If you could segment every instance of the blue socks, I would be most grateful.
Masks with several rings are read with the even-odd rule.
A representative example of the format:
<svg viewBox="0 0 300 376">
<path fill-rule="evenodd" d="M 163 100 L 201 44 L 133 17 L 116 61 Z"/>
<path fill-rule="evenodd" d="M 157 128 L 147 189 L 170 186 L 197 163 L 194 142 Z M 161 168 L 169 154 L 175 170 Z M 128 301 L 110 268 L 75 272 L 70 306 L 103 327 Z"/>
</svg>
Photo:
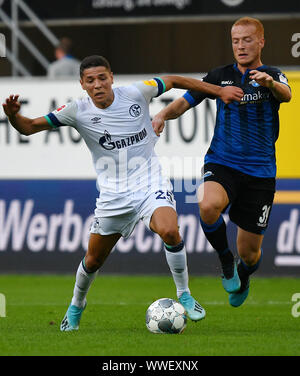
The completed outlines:
<svg viewBox="0 0 300 376">
<path fill-rule="evenodd" d="M 228 245 L 226 229 L 226 225 L 222 215 L 220 215 L 216 222 L 212 224 L 207 224 L 200 218 L 200 222 L 205 235 L 207 239 L 212 246 L 217 252 L 222 266 L 223 273 L 225 278 L 228 279 L 232 278 L 234 273 L 234 258 L 232 253 L 229 249 Z"/>
</svg>

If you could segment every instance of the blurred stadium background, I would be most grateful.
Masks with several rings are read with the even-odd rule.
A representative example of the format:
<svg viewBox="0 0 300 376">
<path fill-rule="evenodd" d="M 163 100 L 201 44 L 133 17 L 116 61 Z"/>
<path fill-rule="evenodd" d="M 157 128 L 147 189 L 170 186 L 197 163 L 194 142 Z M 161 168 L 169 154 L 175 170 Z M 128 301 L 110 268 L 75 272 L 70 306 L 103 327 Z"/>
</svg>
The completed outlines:
<svg viewBox="0 0 300 376">
<path fill-rule="evenodd" d="M 2 102 L 11 93 L 20 94 L 23 115 L 31 117 L 41 116 L 76 97 L 84 95 L 77 78 L 49 79 L 46 75 L 48 65 L 54 61 L 54 47 L 62 36 L 73 40 L 73 55 L 79 59 L 91 54 L 101 54 L 109 59 L 115 76 L 115 86 L 167 73 L 174 73 L 199 77 L 210 69 L 233 61 L 230 37 L 231 24 L 238 18 L 245 15 L 258 17 L 265 26 L 266 45 L 263 52 L 263 63 L 280 67 L 286 74 L 293 92 L 292 103 L 282 105 L 280 112 L 281 128 L 277 149 L 278 171 L 277 194 L 264 244 L 264 261 L 258 274 L 272 276 L 286 275 L 299 276 L 300 266 L 300 175 L 299 152 L 300 128 L 299 119 L 300 95 L 300 4 L 298 0 L 273 1 L 233 0 L 61 0 L 0 0 L 0 98 Z M 97 195 L 95 177 L 89 152 L 76 132 L 67 128 L 39 134 L 27 138 L 18 134 L 9 124 L 1 106 L 0 118 L 0 272 L 31 272 L 74 273 L 86 250 L 88 233 Z M 201 171 L 201 165 L 213 131 L 215 102 L 208 100 L 179 119 L 169 122 L 157 145 L 157 151 L 174 184 L 181 230 L 187 246 L 190 273 L 196 275 L 215 274 L 218 263 L 216 256 L 207 243 L 200 227 L 194 193 Z M 139 224 L 130 239 L 121 239 L 103 268 L 104 273 L 168 273 L 161 240 Z M 183 92 L 170 91 L 151 103 L 151 114 L 155 113 Z M 228 230 L 233 250 L 235 227 L 230 224 Z"/>
</svg>

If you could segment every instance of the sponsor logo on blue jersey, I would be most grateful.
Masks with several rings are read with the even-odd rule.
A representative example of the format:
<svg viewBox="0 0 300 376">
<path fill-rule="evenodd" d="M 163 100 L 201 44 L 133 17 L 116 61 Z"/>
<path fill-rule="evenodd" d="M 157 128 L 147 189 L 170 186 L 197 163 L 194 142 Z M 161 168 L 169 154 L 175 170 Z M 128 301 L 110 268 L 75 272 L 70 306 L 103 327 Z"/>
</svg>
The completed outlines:
<svg viewBox="0 0 300 376">
<path fill-rule="evenodd" d="M 268 92 L 264 92 L 258 91 L 255 93 L 245 93 L 240 103 L 242 104 L 251 103 L 257 103 L 265 101 L 268 101 L 270 98 L 270 93 Z"/>
</svg>

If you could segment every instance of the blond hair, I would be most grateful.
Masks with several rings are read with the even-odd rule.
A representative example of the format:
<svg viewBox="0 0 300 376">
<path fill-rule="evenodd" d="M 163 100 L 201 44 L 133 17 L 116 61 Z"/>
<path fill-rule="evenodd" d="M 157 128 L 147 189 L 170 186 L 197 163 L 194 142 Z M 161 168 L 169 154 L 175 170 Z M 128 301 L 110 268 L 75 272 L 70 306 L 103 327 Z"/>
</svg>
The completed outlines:
<svg viewBox="0 0 300 376">
<path fill-rule="evenodd" d="M 261 37 L 264 38 L 264 27 L 260 20 L 250 17 L 242 17 L 235 22 L 232 27 L 241 25 L 242 26 L 252 25 L 255 26 L 257 34 Z"/>
</svg>

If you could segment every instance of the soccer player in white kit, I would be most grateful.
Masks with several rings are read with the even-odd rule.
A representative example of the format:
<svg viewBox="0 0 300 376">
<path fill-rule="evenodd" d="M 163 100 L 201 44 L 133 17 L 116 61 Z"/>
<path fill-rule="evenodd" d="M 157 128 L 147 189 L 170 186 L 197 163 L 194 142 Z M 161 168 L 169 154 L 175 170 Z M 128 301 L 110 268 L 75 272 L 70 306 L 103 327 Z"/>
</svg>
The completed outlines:
<svg viewBox="0 0 300 376">
<path fill-rule="evenodd" d="M 154 151 L 154 147 L 158 138 L 153 130 L 149 113 L 149 104 L 151 99 L 158 96 L 174 87 L 189 90 L 197 90 L 219 97 L 226 103 L 239 99 L 235 87 L 223 88 L 194 79 L 180 76 L 165 76 L 135 83 L 124 87 L 113 88 L 113 75 L 109 63 L 104 57 L 95 55 L 83 59 L 80 68 L 80 82 L 82 87 L 88 94 L 87 98 L 75 100 L 44 116 L 33 119 L 27 118 L 19 114 L 20 106 L 17 95 L 11 95 L 2 106 L 12 125 L 21 133 L 27 135 L 62 126 L 72 126 L 81 134 L 91 153 L 97 176 L 97 183 L 100 193 L 96 203 L 95 218 L 91 228 L 87 253 L 78 268 L 71 302 L 60 326 L 61 331 L 78 330 L 82 313 L 86 306 L 86 297 L 91 284 L 109 254 L 121 236 L 129 237 L 138 221 L 142 220 L 149 229 L 160 235 L 165 245 L 166 258 L 176 286 L 178 299 L 185 308 L 190 319 L 197 322 L 205 317 L 205 311 L 191 295 L 188 284 L 188 271 L 185 246 L 178 229 L 177 216 L 174 197 L 169 179 L 162 175 L 160 163 Z"/>
</svg>

